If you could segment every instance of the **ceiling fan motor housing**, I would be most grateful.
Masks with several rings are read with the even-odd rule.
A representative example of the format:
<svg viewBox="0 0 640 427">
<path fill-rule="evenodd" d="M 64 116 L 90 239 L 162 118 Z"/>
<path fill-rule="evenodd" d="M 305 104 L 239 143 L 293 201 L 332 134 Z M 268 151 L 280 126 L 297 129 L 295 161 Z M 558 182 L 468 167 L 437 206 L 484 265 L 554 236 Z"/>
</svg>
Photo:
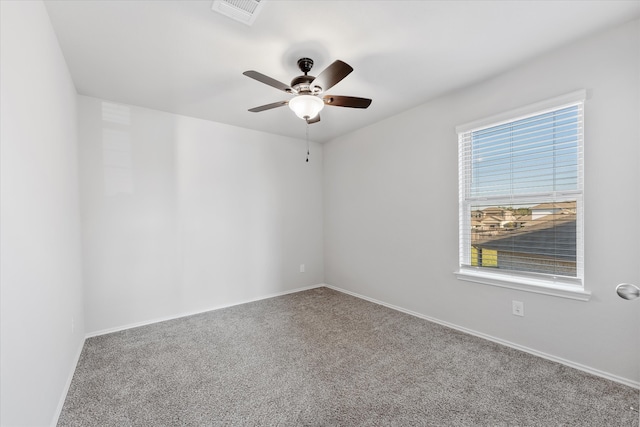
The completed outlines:
<svg viewBox="0 0 640 427">
<path fill-rule="evenodd" d="M 316 78 L 313 76 L 304 74 L 306 75 L 295 77 L 291 82 L 291 87 L 298 93 L 311 93 L 311 89 L 310 84 Z M 314 91 L 315 93 L 319 93 L 319 91 Z"/>
</svg>

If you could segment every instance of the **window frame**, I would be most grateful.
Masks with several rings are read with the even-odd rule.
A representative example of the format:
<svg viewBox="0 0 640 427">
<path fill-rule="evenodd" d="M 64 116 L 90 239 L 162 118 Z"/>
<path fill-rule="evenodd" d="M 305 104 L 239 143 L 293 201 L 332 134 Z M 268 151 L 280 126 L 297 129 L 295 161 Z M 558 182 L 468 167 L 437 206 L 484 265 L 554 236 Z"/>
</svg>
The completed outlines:
<svg viewBox="0 0 640 427">
<path fill-rule="evenodd" d="M 556 202 L 576 200 L 576 277 L 547 275 L 511 270 L 498 271 L 471 265 L 471 242 L 463 234 L 463 230 L 471 230 L 471 205 L 479 203 L 477 198 L 467 197 L 470 188 L 472 168 L 464 164 L 469 146 L 463 142 L 463 135 L 478 130 L 517 121 L 521 119 L 572 106 L 582 104 L 582 118 L 584 119 L 584 104 L 587 98 L 586 90 L 580 90 L 455 127 L 458 138 L 459 202 L 459 257 L 458 270 L 454 273 L 458 279 L 471 282 L 584 301 L 589 301 L 591 294 L 584 285 L 584 121 L 582 125 L 582 134 L 578 141 L 581 156 L 578 162 L 578 190 L 548 192 L 521 196 L 504 194 L 497 196 L 482 198 L 482 203 L 501 205 L 509 205 L 519 202 L 541 203 L 545 197 Z"/>
</svg>

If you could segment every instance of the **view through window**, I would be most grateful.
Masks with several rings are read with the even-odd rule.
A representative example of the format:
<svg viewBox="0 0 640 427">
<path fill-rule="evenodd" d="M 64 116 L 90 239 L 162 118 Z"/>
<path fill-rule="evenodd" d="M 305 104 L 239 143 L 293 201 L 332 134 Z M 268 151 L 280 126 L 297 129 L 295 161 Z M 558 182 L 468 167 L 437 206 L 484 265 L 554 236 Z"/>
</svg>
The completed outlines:
<svg viewBox="0 0 640 427">
<path fill-rule="evenodd" d="M 582 279 L 582 162 L 582 101 L 499 123 L 459 133 L 460 211 L 460 266 L 481 271 L 522 275 L 557 276 Z"/>
</svg>

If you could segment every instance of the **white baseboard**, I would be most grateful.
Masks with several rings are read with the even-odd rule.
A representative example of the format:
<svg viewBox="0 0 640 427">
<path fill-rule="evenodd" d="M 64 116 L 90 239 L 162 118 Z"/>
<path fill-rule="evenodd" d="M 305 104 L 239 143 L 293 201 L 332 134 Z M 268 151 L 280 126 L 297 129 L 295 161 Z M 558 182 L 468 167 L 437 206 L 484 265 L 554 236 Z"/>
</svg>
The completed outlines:
<svg viewBox="0 0 640 427">
<path fill-rule="evenodd" d="M 85 343 L 85 339 L 83 339 L 78 347 L 72 369 L 69 374 L 62 393 L 55 411 L 53 421 L 52 419 L 51 427 L 56 427 L 64 405 L 69 389 L 82 352 Z"/>
<path fill-rule="evenodd" d="M 438 324 L 481 338 L 509 347 L 561 364 L 631 387 L 636 389 L 640 389 L 640 382 L 622 377 L 609 373 L 575 362 L 546 353 L 489 335 L 428 316 L 371 298 L 363 295 L 330 285 L 324 284 L 325 287 L 377 304 Z"/>
<path fill-rule="evenodd" d="M 138 327 L 181 318 L 203 313 L 261 300 L 299 292 L 325 286 L 324 283 L 310 286 L 266 295 L 251 299 L 230 304 L 217 306 L 195 311 L 181 313 L 174 315 L 128 324 L 87 333 L 84 338 L 89 338 Z"/>
</svg>

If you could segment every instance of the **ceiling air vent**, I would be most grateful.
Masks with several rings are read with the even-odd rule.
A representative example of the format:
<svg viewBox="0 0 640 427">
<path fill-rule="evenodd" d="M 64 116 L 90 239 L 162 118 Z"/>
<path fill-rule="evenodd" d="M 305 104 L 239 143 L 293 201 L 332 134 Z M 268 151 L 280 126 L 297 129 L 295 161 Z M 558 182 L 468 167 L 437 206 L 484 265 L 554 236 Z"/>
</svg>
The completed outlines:
<svg viewBox="0 0 640 427">
<path fill-rule="evenodd" d="M 212 10 L 248 25 L 252 25 L 256 18 L 256 17 L 265 1 L 266 0 L 214 0 L 212 6 Z"/>
</svg>

